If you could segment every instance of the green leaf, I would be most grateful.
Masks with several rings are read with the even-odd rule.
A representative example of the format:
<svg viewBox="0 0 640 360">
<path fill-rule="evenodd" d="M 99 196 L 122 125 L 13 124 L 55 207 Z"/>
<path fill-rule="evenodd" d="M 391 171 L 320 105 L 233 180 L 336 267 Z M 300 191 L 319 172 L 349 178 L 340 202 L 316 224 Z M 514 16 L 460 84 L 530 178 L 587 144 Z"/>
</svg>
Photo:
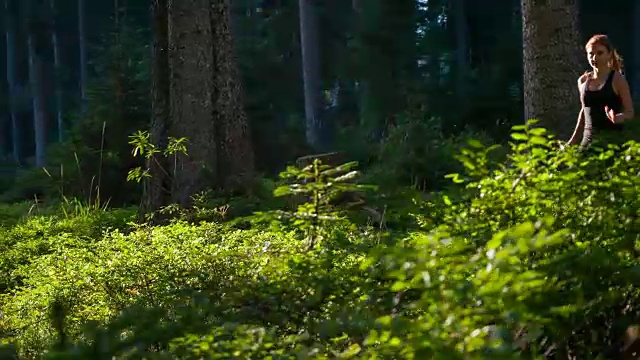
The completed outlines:
<svg viewBox="0 0 640 360">
<path fill-rule="evenodd" d="M 529 133 L 536 136 L 544 136 L 547 132 L 548 131 L 544 128 L 540 127 L 536 127 L 529 130 Z"/>
<path fill-rule="evenodd" d="M 464 181 L 461 177 L 459 173 L 451 173 L 453 174 L 448 174 L 443 177 L 450 179 L 455 183 L 463 183 Z"/>
<path fill-rule="evenodd" d="M 292 189 L 288 186 L 280 186 L 275 189 L 274 188 L 273 195 L 276 197 L 278 197 L 291 194 L 292 193 Z"/>
<path fill-rule="evenodd" d="M 498 234 L 494 236 L 493 237 L 487 244 L 486 247 L 488 250 L 493 250 L 499 248 L 502 244 L 503 239 L 503 235 L 499 234 Z"/>
<path fill-rule="evenodd" d="M 470 139 L 469 141 L 468 139 L 468 144 L 472 147 L 478 149 L 484 148 L 483 144 L 479 141 L 475 139 Z"/>
<path fill-rule="evenodd" d="M 546 145 L 548 144 L 548 140 L 546 138 L 538 136 L 533 136 L 529 138 L 529 140 L 530 142 L 537 145 Z"/>
<path fill-rule="evenodd" d="M 361 349 L 360 345 L 356 344 L 352 344 L 344 351 L 340 354 L 339 358 L 342 359 L 350 359 L 356 356 L 361 350 Z"/>
<path fill-rule="evenodd" d="M 409 288 L 409 284 L 403 281 L 396 281 L 391 287 L 391 289 L 390 289 L 392 292 L 396 292 L 404 290 Z"/>
</svg>

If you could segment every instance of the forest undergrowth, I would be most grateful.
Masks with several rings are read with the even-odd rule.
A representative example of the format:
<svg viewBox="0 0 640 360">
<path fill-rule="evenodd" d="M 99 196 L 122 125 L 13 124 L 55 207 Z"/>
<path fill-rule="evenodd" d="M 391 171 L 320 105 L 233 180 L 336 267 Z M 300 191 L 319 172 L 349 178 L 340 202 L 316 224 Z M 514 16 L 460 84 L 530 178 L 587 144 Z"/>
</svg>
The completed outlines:
<svg viewBox="0 0 640 360">
<path fill-rule="evenodd" d="M 542 128 L 515 126 L 506 161 L 496 161 L 492 154 L 505 149 L 471 140 L 457 156 L 465 171 L 447 176 L 451 185 L 429 195 L 409 190 L 388 196 L 361 182 L 355 162 L 333 167 L 316 162 L 305 168 L 289 167 L 273 186 L 270 204 L 248 216 L 227 216 L 232 205 L 198 201 L 192 210 L 175 209 L 169 222 L 154 226 L 138 221 L 136 208 L 110 208 L 71 200 L 55 206 L 30 203 L 0 205 L 0 333 L 2 358 L 89 359 L 306 359 L 492 359 L 541 358 L 608 359 L 633 350 L 633 330 L 637 330 L 640 274 L 638 247 L 640 196 L 640 144 L 632 141 L 583 154 L 574 149 L 560 150 Z M 371 223 L 357 208 L 343 208 L 340 198 L 363 191 L 383 215 Z"/>
</svg>

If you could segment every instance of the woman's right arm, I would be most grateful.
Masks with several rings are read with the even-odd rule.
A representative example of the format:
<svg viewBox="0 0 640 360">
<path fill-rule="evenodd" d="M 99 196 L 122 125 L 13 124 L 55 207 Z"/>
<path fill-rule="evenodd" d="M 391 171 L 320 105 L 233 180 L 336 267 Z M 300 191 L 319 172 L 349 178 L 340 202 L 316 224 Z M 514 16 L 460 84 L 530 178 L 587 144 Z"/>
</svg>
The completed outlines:
<svg viewBox="0 0 640 360">
<path fill-rule="evenodd" d="M 578 138 L 584 129 L 584 109 L 581 98 L 581 109 L 578 115 L 576 126 L 572 135 L 567 143 L 569 145 L 575 144 L 578 140 Z M 577 84 L 580 95 L 581 93 L 581 87 L 586 81 L 589 74 L 585 73 L 578 79 Z"/>
<path fill-rule="evenodd" d="M 576 126 L 573 133 L 571 137 L 568 141 L 567 143 L 568 145 L 572 145 L 576 143 L 578 138 L 583 131 L 584 129 L 584 110 L 582 107 L 579 113 Z"/>
</svg>

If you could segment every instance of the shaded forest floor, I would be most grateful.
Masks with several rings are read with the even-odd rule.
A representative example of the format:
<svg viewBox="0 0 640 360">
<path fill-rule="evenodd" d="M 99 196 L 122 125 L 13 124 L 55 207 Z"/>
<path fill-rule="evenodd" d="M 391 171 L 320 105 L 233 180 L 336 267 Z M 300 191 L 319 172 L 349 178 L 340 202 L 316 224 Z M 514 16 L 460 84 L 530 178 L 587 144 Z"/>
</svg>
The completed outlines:
<svg viewBox="0 0 640 360">
<path fill-rule="evenodd" d="M 341 358 L 502 359 L 553 357 L 583 359 L 612 358 L 632 349 L 638 316 L 640 272 L 637 248 L 640 225 L 640 144 L 631 142 L 620 148 L 603 149 L 587 156 L 572 149 L 559 152 L 539 128 L 516 127 L 506 163 L 490 154 L 501 150 L 471 140 L 457 155 L 463 171 L 447 177 L 450 185 L 427 194 L 410 188 L 393 192 L 364 186 L 373 175 L 359 176 L 349 166 L 321 169 L 326 176 L 316 178 L 310 170 L 289 168 L 278 181 L 264 185 L 268 193 L 230 203 L 203 202 L 192 209 L 167 208 L 168 223 L 153 226 L 137 221 L 137 208 L 113 208 L 74 199 L 45 205 L 28 202 L 0 206 L 0 353 L 5 357 L 68 359 L 145 358 L 225 359 L 286 358 L 337 359 Z M 361 192 L 359 204 L 343 200 Z"/>
</svg>

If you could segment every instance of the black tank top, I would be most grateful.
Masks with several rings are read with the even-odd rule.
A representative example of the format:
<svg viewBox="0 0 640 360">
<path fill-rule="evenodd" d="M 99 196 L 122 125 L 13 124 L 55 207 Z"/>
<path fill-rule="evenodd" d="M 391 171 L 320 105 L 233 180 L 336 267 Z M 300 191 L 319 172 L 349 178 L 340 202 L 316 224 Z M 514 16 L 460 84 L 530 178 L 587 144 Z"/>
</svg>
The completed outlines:
<svg viewBox="0 0 640 360">
<path fill-rule="evenodd" d="M 607 116 L 605 112 L 605 106 L 607 106 L 618 114 L 622 109 L 622 103 L 620 98 L 615 92 L 613 88 L 613 77 L 616 70 L 612 70 L 609 74 L 606 81 L 599 90 L 590 90 L 589 85 L 590 79 L 586 80 L 581 89 L 581 99 L 584 106 L 584 119 L 585 123 L 582 143 L 583 147 L 591 142 L 593 135 L 602 131 L 611 130 L 617 131 L 623 129 L 623 124 L 614 124 Z"/>
</svg>

